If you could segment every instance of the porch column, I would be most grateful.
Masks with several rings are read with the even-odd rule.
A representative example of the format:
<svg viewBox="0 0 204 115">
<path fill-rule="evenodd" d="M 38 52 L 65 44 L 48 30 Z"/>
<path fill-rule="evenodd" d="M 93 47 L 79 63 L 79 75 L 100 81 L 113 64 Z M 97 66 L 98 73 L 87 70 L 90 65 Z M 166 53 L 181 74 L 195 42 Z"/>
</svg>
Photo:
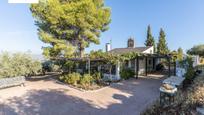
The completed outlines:
<svg viewBox="0 0 204 115">
<path fill-rule="evenodd" d="M 116 65 L 116 79 L 119 80 L 120 80 L 120 62 L 118 61 Z"/>
<path fill-rule="evenodd" d="M 137 75 L 137 68 L 136 70 L 137 66 L 137 61 L 135 57 L 134 62 L 134 66 L 135 76 L 134 76 L 136 79 Z"/>
<path fill-rule="evenodd" d="M 176 76 L 176 61 L 174 61 L 174 76 Z"/>
<path fill-rule="evenodd" d="M 147 68 L 148 70 L 147 65 L 147 57 L 145 57 L 145 74 L 147 77 Z"/>
<path fill-rule="evenodd" d="M 91 63 L 90 65 L 91 62 L 89 58 L 88 60 L 88 74 L 90 74 L 90 69 Z"/>
<path fill-rule="evenodd" d="M 156 67 L 154 66 L 156 65 L 155 62 L 155 58 L 153 58 L 153 70 L 154 72 Z"/>
<path fill-rule="evenodd" d="M 131 68 L 131 62 L 132 61 L 128 60 L 128 68 Z"/>
<path fill-rule="evenodd" d="M 171 66 L 170 58 L 168 58 L 168 66 L 169 76 L 168 74 L 169 78 L 171 75 L 171 71 L 170 64 Z"/>
<path fill-rule="evenodd" d="M 136 70 L 136 79 L 138 79 L 139 75 L 139 60 L 137 56 L 136 61 L 136 65 L 137 63 Z"/>
</svg>

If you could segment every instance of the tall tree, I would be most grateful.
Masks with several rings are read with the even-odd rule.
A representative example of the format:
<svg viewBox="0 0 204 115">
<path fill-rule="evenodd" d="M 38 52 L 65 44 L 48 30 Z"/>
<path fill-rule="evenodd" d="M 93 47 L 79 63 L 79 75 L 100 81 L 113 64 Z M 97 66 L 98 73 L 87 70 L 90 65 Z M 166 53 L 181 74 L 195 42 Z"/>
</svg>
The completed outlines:
<svg viewBox="0 0 204 115">
<path fill-rule="evenodd" d="M 186 52 L 189 53 L 187 54 L 196 55 L 203 56 L 204 58 L 204 44 L 200 44 L 202 45 L 197 45 L 192 48 Z"/>
<path fill-rule="evenodd" d="M 177 51 L 178 55 L 177 53 L 177 58 L 178 60 L 182 60 L 183 58 L 183 50 L 180 46 Z"/>
<path fill-rule="evenodd" d="M 155 40 L 153 36 L 152 37 L 151 27 L 152 26 L 148 25 L 147 32 L 147 40 L 146 38 L 145 45 L 148 46 L 153 46 L 154 48 L 154 52 L 156 50 L 155 46 L 156 48 L 155 41 Z"/>
<path fill-rule="evenodd" d="M 166 36 L 164 31 L 161 27 L 159 37 L 159 41 L 157 45 L 157 53 L 160 54 L 168 54 L 169 52 L 169 51 L 166 41 Z"/>
<path fill-rule="evenodd" d="M 108 29 L 108 25 L 111 20 L 110 18 L 111 12 L 109 8 L 105 7 L 103 0 L 40 0 L 38 4 L 32 4 L 30 8 L 34 18 L 35 18 L 35 22 L 38 27 L 38 31 L 39 37 L 43 42 L 49 44 L 49 46 L 44 48 L 44 55 L 49 57 L 64 56 L 69 56 L 76 52 L 81 58 L 86 47 L 90 46 L 90 43 L 99 44 L 100 40 L 99 41 L 100 34 Z"/>
</svg>

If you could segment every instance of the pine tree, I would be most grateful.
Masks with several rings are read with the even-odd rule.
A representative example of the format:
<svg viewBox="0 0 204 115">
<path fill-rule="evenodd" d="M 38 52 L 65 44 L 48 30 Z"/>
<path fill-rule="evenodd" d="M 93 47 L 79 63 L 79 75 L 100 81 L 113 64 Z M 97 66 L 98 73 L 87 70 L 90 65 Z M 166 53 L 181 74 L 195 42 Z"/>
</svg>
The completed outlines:
<svg viewBox="0 0 204 115">
<path fill-rule="evenodd" d="M 110 8 L 105 7 L 104 0 L 40 0 L 38 4 L 32 4 L 30 8 L 32 14 L 35 19 L 36 25 L 38 26 L 38 30 L 39 38 L 45 43 L 49 44 L 48 47 L 44 47 L 44 56 L 50 57 L 67 56 L 65 57 L 73 56 L 74 53 L 79 55 L 77 56 L 82 56 L 85 49 L 87 47 L 91 44 L 89 43 L 100 44 L 99 38 L 101 33 L 107 30 L 111 19 L 110 18 L 111 13 Z"/>
<path fill-rule="evenodd" d="M 199 44 L 201 45 L 197 45 L 187 51 L 188 54 L 193 55 L 198 55 L 202 57 L 204 57 L 204 44 Z"/>
<path fill-rule="evenodd" d="M 182 60 L 183 58 L 183 49 L 180 47 L 179 46 L 177 53 L 178 53 L 177 58 L 178 60 Z"/>
<path fill-rule="evenodd" d="M 161 28 L 159 36 L 159 41 L 157 45 L 157 53 L 160 54 L 164 54 L 164 55 L 169 53 L 169 51 L 166 41 L 166 36 L 164 30 Z"/>
<path fill-rule="evenodd" d="M 151 27 L 152 26 L 148 25 L 147 32 L 147 38 L 145 42 L 145 46 L 153 46 L 154 48 L 154 53 L 156 49 L 155 46 L 156 48 L 155 41 L 155 40 L 153 36 L 152 35 L 151 31 Z"/>
</svg>

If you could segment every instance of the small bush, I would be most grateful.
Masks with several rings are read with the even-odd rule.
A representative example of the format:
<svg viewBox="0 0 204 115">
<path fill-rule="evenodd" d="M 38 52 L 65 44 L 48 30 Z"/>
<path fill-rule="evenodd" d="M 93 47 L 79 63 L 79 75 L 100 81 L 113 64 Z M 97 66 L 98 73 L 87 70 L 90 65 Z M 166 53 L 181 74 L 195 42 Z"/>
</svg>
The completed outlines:
<svg viewBox="0 0 204 115">
<path fill-rule="evenodd" d="M 60 70 L 60 66 L 51 61 L 47 61 L 43 62 L 42 66 L 43 64 L 43 71 L 48 72 L 58 72 Z"/>
<path fill-rule="evenodd" d="M 73 85 L 78 85 L 76 84 L 80 81 L 81 75 L 78 73 L 70 73 L 72 74 L 67 74 L 69 75 L 65 76 L 65 79 L 66 83 Z"/>
<path fill-rule="evenodd" d="M 94 79 L 93 78 L 90 74 L 84 74 L 82 78 L 81 76 L 80 83 L 81 85 L 87 87 L 85 86 L 90 86 L 93 82 Z"/>
<path fill-rule="evenodd" d="M 98 72 L 97 72 L 92 75 L 95 82 L 98 83 L 100 82 L 102 78 L 101 79 L 101 74 Z"/>
<path fill-rule="evenodd" d="M 120 71 L 121 78 L 126 79 L 130 79 L 128 78 L 134 77 L 135 73 L 133 70 L 129 69 L 122 69 L 121 73 Z"/>
<path fill-rule="evenodd" d="M 69 74 L 66 74 L 59 77 L 58 79 L 63 82 L 74 86 L 78 88 L 81 88 L 87 90 L 91 89 L 91 90 L 96 88 L 96 89 L 103 85 L 101 81 L 100 73 L 96 73 L 92 76 L 89 74 L 85 74 L 82 76 L 78 73 L 73 73 Z"/>
<path fill-rule="evenodd" d="M 187 69 L 187 71 L 185 75 L 185 80 L 188 82 L 190 82 L 194 79 L 195 75 L 195 71 L 194 71 L 192 58 L 187 58 L 187 64 L 188 62 L 187 66 L 188 64 Z"/>
<path fill-rule="evenodd" d="M 66 80 L 66 76 L 64 75 L 63 75 L 59 77 L 59 81 L 64 82 Z"/>
</svg>

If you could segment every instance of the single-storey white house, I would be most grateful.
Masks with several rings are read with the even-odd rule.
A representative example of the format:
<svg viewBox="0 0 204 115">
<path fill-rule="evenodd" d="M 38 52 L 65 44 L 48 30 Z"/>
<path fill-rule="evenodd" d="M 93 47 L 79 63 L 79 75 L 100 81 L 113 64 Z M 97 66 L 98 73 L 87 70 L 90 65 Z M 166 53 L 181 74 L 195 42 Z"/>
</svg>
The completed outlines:
<svg viewBox="0 0 204 115">
<path fill-rule="evenodd" d="M 146 54 L 150 54 L 149 55 L 148 57 L 139 57 L 136 59 L 128 60 L 123 64 L 122 64 L 125 68 L 129 68 L 135 71 L 136 74 L 137 72 L 137 77 L 141 74 L 147 74 L 147 72 L 150 72 L 155 70 L 156 68 L 156 66 L 159 62 L 159 58 L 166 58 L 162 56 L 155 56 L 154 52 L 154 48 L 153 46 L 141 47 L 135 47 L 134 39 L 130 38 L 127 42 L 127 47 L 123 48 L 117 48 L 111 49 L 110 43 L 106 44 L 106 52 L 114 54 L 124 54 L 130 52 L 134 52 Z M 115 75 L 105 74 L 104 73 L 104 77 L 109 77 L 109 78 L 113 80 L 117 80 L 120 79 L 120 71 L 121 67 L 119 66 L 121 65 L 119 62 L 116 66 L 116 70 Z M 111 78 L 110 77 L 111 75 Z"/>
<path fill-rule="evenodd" d="M 104 59 L 91 59 L 90 57 L 76 58 L 63 58 L 60 60 L 67 60 L 75 62 L 79 62 L 79 64 L 75 68 L 77 72 L 82 73 L 86 72 L 91 73 L 91 71 L 97 71 L 101 73 L 102 73 L 104 79 L 108 80 L 109 81 L 116 81 L 121 79 L 120 72 L 121 69 L 125 69 L 127 68 L 133 70 L 135 74 L 135 78 L 138 78 L 139 75 L 143 75 L 147 76 L 148 73 L 156 70 L 156 66 L 160 63 L 160 58 L 164 58 L 167 59 L 168 65 L 168 71 L 169 77 L 171 73 L 170 70 L 170 62 L 171 56 L 169 55 L 165 55 L 155 54 L 154 52 L 154 48 L 153 46 L 141 47 L 135 47 L 134 39 L 130 38 L 127 42 L 127 47 L 121 48 L 117 48 L 111 49 L 111 44 L 109 43 L 106 44 L 106 52 L 108 53 L 120 55 L 132 52 L 135 52 L 141 54 L 146 54 L 137 56 L 133 59 L 124 61 L 125 62 L 119 62 L 115 65 L 111 65 L 112 70 L 110 73 L 110 65 L 105 62 Z M 103 62 L 101 63 L 96 63 L 98 62 Z M 85 67 L 84 65 L 85 63 Z"/>
</svg>

